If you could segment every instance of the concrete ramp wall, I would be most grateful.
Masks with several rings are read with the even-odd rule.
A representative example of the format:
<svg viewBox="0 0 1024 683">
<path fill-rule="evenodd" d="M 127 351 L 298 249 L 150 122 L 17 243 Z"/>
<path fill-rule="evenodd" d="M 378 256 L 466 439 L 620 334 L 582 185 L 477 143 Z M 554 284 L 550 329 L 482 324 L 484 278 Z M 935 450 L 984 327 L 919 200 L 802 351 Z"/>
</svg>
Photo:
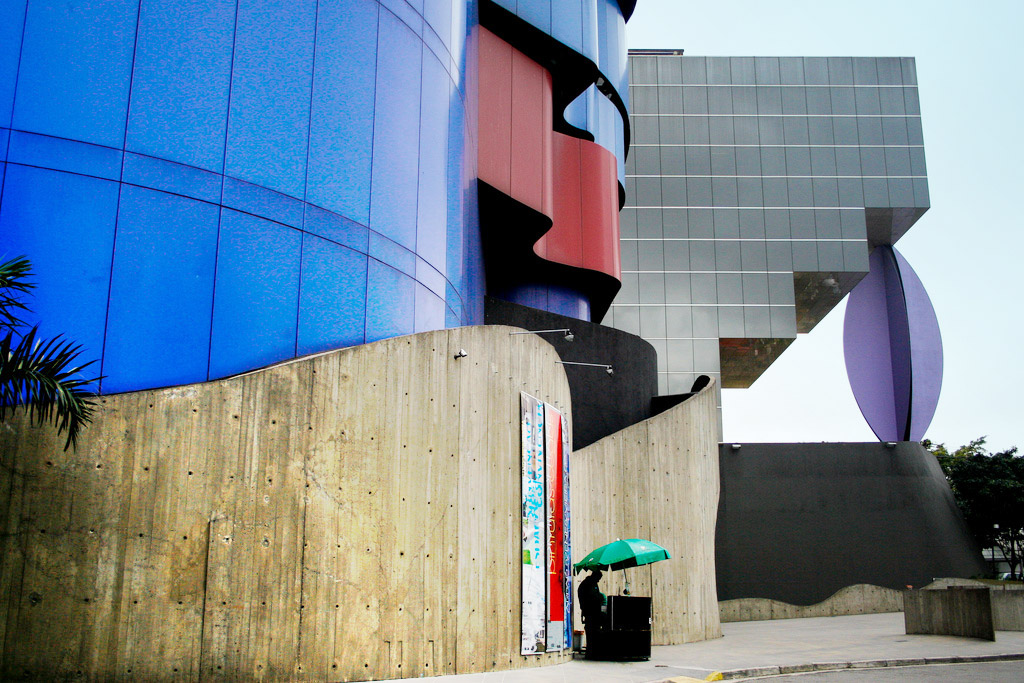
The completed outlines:
<svg viewBox="0 0 1024 683">
<path fill-rule="evenodd" d="M 600 585 L 606 594 L 618 594 L 628 573 L 633 595 L 653 597 L 653 644 L 675 644 L 721 637 L 715 581 L 714 534 L 719 491 L 715 387 L 713 383 L 697 395 L 663 413 L 604 438 L 572 454 L 573 562 L 581 560 L 591 549 L 619 538 L 647 538 L 669 549 L 672 559 L 643 567 L 605 573 Z M 577 605 L 576 628 L 582 628 Z"/>
</svg>

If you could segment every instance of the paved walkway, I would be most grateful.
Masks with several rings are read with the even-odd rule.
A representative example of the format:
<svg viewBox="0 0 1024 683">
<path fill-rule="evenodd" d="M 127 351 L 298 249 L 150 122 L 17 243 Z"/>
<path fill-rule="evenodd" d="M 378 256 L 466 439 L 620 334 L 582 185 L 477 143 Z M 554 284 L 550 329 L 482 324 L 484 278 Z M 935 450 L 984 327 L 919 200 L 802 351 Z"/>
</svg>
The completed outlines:
<svg viewBox="0 0 1024 683">
<path fill-rule="evenodd" d="M 448 683 L 561 683 L 565 682 L 608 683 L 663 681 L 674 678 L 704 680 L 721 671 L 727 679 L 778 673 L 780 667 L 804 667 L 824 663 L 839 663 L 843 666 L 882 666 L 915 660 L 949 661 L 953 657 L 1000 659 L 1015 654 L 1024 660 L 1024 632 L 998 631 L 995 642 L 955 637 L 905 634 L 903 613 L 733 623 L 723 624 L 724 638 L 699 643 L 654 647 L 650 661 L 629 663 L 576 661 L 554 666 L 491 673 L 436 677 Z"/>
</svg>

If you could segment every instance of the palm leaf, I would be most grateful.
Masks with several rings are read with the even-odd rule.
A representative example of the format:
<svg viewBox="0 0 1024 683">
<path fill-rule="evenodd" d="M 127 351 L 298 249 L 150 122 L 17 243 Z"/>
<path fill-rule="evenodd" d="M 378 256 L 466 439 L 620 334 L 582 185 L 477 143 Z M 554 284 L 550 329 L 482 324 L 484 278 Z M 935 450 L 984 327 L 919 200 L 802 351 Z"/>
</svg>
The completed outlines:
<svg viewBox="0 0 1024 683">
<path fill-rule="evenodd" d="M 0 263 L 0 330 L 14 331 L 17 327 L 24 324 L 19 315 L 19 311 L 28 311 L 28 307 L 20 300 L 19 295 L 27 292 L 35 286 L 28 279 L 30 272 L 30 262 L 26 257 L 20 256 Z"/>
<path fill-rule="evenodd" d="M 27 409 L 31 422 L 42 424 L 53 421 L 59 433 L 67 432 L 65 450 L 76 445 L 81 429 L 90 422 L 95 408 L 95 394 L 86 389 L 87 385 L 101 378 L 85 378 L 81 376 L 82 371 L 96 361 L 76 365 L 83 347 L 59 336 L 48 341 L 37 340 L 37 326 L 16 341 L 13 330 L 0 339 L 0 421 L 23 405 Z"/>
</svg>

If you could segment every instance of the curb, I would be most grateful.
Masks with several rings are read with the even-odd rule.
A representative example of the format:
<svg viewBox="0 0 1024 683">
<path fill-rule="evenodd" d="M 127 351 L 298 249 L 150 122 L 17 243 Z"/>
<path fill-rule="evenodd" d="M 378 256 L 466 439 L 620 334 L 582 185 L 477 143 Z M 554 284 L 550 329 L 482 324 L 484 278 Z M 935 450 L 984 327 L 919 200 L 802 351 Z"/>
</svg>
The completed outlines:
<svg viewBox="0 0 1024 683">
<path fill-rule="evenodd" d="M 1005 654 L 952 656 L 925 658 L 887 659 L 838 662 L 828 662 L 792 665 L 778 665 L 718 671 L 709 674 L 703 681 L 717 681 L 761 678 L 808 672 L 838 670 L 949 664 L 980 663 L 987 662 L 1024 660 L 1024 653 L 1009 653 Z M 699 680 L 685 677 L 673 677 L 665 679 L 659 683 L 680 683 Z"/>
</svg>

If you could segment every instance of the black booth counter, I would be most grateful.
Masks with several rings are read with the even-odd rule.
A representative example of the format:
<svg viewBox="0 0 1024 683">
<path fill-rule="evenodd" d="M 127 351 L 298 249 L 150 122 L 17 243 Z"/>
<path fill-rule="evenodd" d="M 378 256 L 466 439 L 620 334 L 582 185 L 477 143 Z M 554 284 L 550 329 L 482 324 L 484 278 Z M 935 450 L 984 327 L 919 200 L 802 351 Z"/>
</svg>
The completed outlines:
<svg viewBox="0 0 1024 683">
<path fill-rule="evenodd" d="M 586 659 L 614 660 L 649 659 L 651 652 L 652 599 L 648 597 L 620 596 L 608 596 L 604 621 L 599 629 L 587 629 Z"/>
</svg>

